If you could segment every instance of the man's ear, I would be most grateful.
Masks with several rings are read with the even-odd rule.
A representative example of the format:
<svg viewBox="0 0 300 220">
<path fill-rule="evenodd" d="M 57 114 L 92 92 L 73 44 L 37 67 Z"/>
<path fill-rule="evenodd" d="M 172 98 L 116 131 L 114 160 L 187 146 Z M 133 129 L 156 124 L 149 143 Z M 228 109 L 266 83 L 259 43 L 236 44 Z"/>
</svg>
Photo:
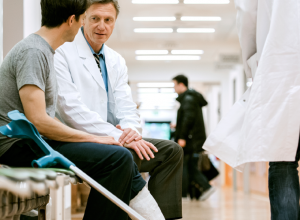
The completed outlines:
<svg viewBox="0 0 300 220">
<path fill-rule="evenodd" d="M 181 87 L 185 87 L 185 84 L 181 82 L 179 83 L 178 83 Z"/>
<path fill-rule="evenodd" d="M 70 27 L 74 24 L 75 20 L 75 15 L 72 15 L 68 18 L 67 23 Z"/>
</svg>

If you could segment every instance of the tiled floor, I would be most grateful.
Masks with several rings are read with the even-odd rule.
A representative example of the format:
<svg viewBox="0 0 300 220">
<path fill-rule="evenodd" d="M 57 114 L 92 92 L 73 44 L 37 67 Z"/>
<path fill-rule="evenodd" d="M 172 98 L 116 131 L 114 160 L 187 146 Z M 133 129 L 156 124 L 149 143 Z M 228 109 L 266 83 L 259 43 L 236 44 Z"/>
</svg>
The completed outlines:
<svg viewBox="0 0 300 220">
<path fill-rule="evenodd" d="M 242 192 L 238 192 L 234 193 L 231 189 L 218 189 L 207 201 L 203 202 L 186 200 L 185 198 L 183 201 L 183 220 L 266 220 L 270 219 L 268 198 L 266 197 L 255 195 L 246 195 Z M 82 214 L 77 214 L 79 215 L 73 216 L 72 220 L 82 220 Z"/>
</svg>

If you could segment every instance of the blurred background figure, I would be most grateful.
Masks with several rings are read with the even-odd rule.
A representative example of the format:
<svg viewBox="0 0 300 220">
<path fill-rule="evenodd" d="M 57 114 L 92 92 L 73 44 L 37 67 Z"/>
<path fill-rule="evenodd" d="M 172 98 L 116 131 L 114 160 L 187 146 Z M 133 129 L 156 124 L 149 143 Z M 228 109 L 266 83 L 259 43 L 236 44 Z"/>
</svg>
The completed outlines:
<svg viewBox="0 0 300 220">
<path fill-rule="evenodd" d="M 190 191 L 191 198 L 196 197 L 203 201 L 207 199 L 216 189 L 210 185 L 208 179 L 199 171 L 198 166 L 199 153 L 203 152 L 202 146 L 206 139 L 206 134 L 204 121 L 203 117 L 202 108 L 208 104 L 202 95 L 198 92 L 188 88 L 188 78 L 183 75 L 179 75 L 173 78 L 174 87 L 175 91 L 178 95 L 177 101 L 180 103 L 180 108 L 178 109 L 177 116 L 176 131 L 173 139 L 183 148 L 185 156 L 184 155 L 183 176 L 183 186 L 182 197 L 187 197 L 188 191 Z M 192 188 L 197 191 L 193 192 Z"/>
</svg>

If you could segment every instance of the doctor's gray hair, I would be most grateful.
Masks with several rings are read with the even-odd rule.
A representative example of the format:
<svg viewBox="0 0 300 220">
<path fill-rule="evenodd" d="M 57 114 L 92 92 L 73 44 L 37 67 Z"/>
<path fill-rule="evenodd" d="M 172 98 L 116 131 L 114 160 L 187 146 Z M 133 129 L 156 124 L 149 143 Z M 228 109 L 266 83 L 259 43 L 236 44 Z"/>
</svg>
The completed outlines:
<svg viewBox="0 0 300 220">
<path fill-rule="evenodd" d="M 107 4 L 112 3 L 114 6 L 116 10 L 117 14 L 118 17 L 120 11 L 120 7 L 118 1 L 119 0 L 89 0 L 89 4 L 91 7 L 91 5 L 99 3 L 100 4 Z"/>
</svg>

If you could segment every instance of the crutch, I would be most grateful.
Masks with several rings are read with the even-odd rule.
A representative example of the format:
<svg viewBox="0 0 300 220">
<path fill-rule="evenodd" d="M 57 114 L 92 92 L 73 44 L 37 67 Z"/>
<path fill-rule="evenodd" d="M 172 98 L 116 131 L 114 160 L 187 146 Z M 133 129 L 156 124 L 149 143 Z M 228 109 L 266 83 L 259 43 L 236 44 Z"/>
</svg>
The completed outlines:
<svg viewBox="0 0 300 220">
<path fill-rule="evenodd" d="M 25 115 L 16 110 L 8 113 L 8 117 L 12 120 L 10 123 L 5 126 L 0 127 L 0 133 L 7 137 L 12 138 L 30 139 L 34 140 L 46 155 L 40 159 L 32 161 L 32 166 L 36 168 L 42 168 L 49 167 L 53 166 L 57 164 L 61 164 L 64 168 L 72 170 L 74 172 L 81 178 L 91 186 L 111 201 L 128 214 L 131 219 L 136 220 L 146 220 L 144 218 L 122 201 L 98 183 L 82 171 L 73 163 L 58 152 L 53 150 L 41 137 L 39 133 L 35 127 L 25 116 Z"/>
</svg>

